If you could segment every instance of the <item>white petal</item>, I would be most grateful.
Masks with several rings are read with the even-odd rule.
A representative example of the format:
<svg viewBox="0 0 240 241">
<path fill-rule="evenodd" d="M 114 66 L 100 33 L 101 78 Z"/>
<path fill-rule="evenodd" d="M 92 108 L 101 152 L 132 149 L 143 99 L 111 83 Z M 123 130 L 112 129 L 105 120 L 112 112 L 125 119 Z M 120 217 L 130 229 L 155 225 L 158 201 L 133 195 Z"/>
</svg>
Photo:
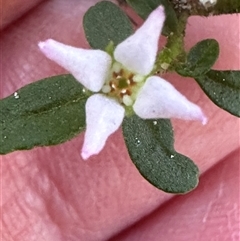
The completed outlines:
<svg viewBox="0 0 240 241">
<path fill-rule="evenodd" d="M 89 50 L 77 48 L 60 43 L 51 39 L 38 43 L 40 49 L 44 54 L 45 56 L 54 61 L 61 66 L 73 74 L 74 77 L 88 89 L 95 92 L 99 91 L 102 87 L 108 75 L 109 70 L 111 65 L 111 58 L 106 52 L 99 50 Z"/>
<path fill-rule="evenodd" d="M 201 120 L 202 124 L 206 124 L 207 120 L 199 106 L 191 102 L 184 96 L 179 92 L 169 83 L 163 79 L 157 76 L 153 76 L 148 78 L 146 82 L 140 91 L 134 104 L 133 108 L 136 114 L 140 117 L 144 119 L 165 118 L 178 118 L 188 120 Z"/>
<path fill-rule="evenodd" d="M 84 142 L 81 155 L 84 160 L 88 159 L 91 155 L 98 154 L 103 148 L 108 137 L 117 130 L 120 126 L 123 120 L 124 116 L 124 109 L 118 102 L 103 95 L 99 94 L 95 94 L 88 99 L 86 105 L 86 123 L 87 129 L 86 129 Z"/>
<path fill-rule="evenodd" d="M 123 64 L 125 67 L 134 72 L 142 75 L 146 75 L 150 73 L 153 68 L 155 61 L 158 48 L 158 43 L 159 37 L 161 33 L 165 18 L 164 8 L 160 6 L 152 12 L 144 23 L 133 35 L 129 37 L 117 46 L 114 52 L 114 56 L 117 61 Z"/>
</svg>

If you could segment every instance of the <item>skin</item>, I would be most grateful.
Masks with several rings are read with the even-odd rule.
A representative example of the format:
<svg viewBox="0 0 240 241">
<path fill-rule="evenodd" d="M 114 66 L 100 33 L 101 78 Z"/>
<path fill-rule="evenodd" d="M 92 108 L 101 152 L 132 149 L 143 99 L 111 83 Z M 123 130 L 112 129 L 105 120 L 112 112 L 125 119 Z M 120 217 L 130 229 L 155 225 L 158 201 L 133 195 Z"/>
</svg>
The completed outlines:
<svg viewBox="0 0 240 241">
<path fill-rule="evenodd" d="M 86 162 L 82 161 L 79 154 L 83 141 L 83 134 L 62 145 L 34 149 L 29 151 L 19 151 L 1 157 L 1 199 L 2 240 L 11 241 L 48 240 L 67 241 L 128 240 L 160 240 L 239 240 L 239 212 L 239 123 L 238 119 L 214 105 L 192 79 L 179 77 L 173 74 L 163 76 L 172 83 L 191 100 L 200 105 L 209 118 L 209 123 L 204 127 L 200 123 L 173 120 L 175 132 L 175 148 L 195 161 L 202 173 L 199 188 L 184 196 L 177 196 L 164 193 L 156 189 L 141 177 L 129 158 L 120 130 L 110 137 L 105 148 L 98 156 L 94 156 Z M 14 22 L 15 17 L 7 7 L 5 15 L 12 22 L 1 32 L 0 43 L 2 51 L 1 88 L 1 97 L 6 97 L 24 85 L 49 76 L 65 73 L 63 69 L 45 58 L 37 48 L 37 43 L 49 37 L 73 46 L 89 48 L 81 25 L 83 14 L 97 1 L 61 0 L 49 0 L 42 3 Z M 216 38 L 219 42 L 221 51 L 219 59 L 214 67 L 218 69 L 239 69 L 239 38 L 236 29 L 240 16 L 231 15 L 207 18 L 191 17 L 186 32 L 186 45 L 188 49 L 203 38 Z M 128 10 L 137 23 L 142 23 L 132 12 Z M 23 2 L 29 10 L 29 2 Z"/>
<path fill-rule="evenodd" d="M 1 30 L 7 26 L 27 12 L 31 9 L 33 8 L 41 2 L 44 0 L 3 0 L 2 2 L 1 0 L 0 10 L 1 14 L 0 25 L 0 30 Z"/>
</svg>

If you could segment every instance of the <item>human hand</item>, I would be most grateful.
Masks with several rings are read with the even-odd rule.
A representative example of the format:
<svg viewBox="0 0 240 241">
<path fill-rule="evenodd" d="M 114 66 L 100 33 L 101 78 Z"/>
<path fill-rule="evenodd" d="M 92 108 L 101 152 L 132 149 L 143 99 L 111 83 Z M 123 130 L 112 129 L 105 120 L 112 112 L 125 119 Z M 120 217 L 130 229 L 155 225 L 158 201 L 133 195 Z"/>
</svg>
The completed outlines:
<svg viewBox="0 0 240 241">
<path fill-rule="evenodd" d="M 174 196 L 162 192 L 153 187 L 142 178 L 130 160 L 120 130 L 111 137 L 102 153 L 86 162 L 82 161 L 79 154 L 83 139 L 83 134 L 68 143 L 52 147 L 36 148 L 30 151 L 15 152 L 2 157 L 1 163 L 2 173 L 2 200 L 3 240 L 106 240 L 151 212 L 162 206 L 161 212 L 155 212 L 157 218 L 152 221 L 144 221 L 143 227 L 158 227 L 151 230 L 152 234 L 161 235 L 168 229 L 169 236 L 164 236 L 161 240 L 184 240 L 198 231 L 199 236 L 193 240 L 209 240 L 219 227 L 222 227 L 220 240 L 225 240 L 237 231 L 236 222 L 238 182 L 237 178 L 238 167 L 237 162 L 238 152 L 234 152 L 231 156 L 225 157 L 239 147 L 238 120 L 234 117 L 215 106 L 203 93 L 195 82 L 190 79 L 181 78 L 175 75 L 168 75 L 164 77 L 173 83 L 181 92 L 200 105 L 209 118 L 209 123 L 204 127 L 195 122 L 173 121 L 176 139 L 175 149 L 192 158 L 199 167 L 202 173 L 208 170 L 212 181 L 204 177 L 200 181 L 202 187 L 183 197 L 176 197 L 174 201 L 169 202 L 168 207 L 162 205 L 165 201 L 169 201 Z M 36 80 L 50 76 L 63 73 L 63 69 L 46 59 L 37 48 L 37 43 L 48 38 L 53 38 L 61 42 L 79 47 L 88 47 L 81 24 L 83 13 L 97 1 L 55 0 L 48 0 L 5 29 L 1 36 L 2 55 L 3 57 L 1 79 L 2 92 L 0 97 L 5 97 L 21 87 Z M 221 49 L 221 55 L 215 67 L 221 69 L 239 69 L 239 43 L 235 25 L 239 18 L 235 15 L 207 18 L 191 17 L 187 31 L 186 44 L 189 48 L 198 41 L 208 37 L 215 38 L 219 41 Z M 123 235 L 119 240 L 134 240 L 132 234 L 136 240 L 140 240 L 141 234 L 136 228 Z M 221 172 L 212 166 L 224 159 L 224 164 L 220 165 Z M 165 224 L 161 234 L 159 227 L 153 225 L 159 224 Z M 179 220 L 183 215 L 188 215 L 186 219 Z M 181 235 L 176 236 L 175 228 Z M 229 186 L 233 187 L 235 182 L 235 187 L 229 191 Z M 215 180 L 216 175 L 221 178 Z M 200 233 L 205 231 L 205 236 Z M 189 224 L 189 220 L 195 220 Z"/>
</svg>

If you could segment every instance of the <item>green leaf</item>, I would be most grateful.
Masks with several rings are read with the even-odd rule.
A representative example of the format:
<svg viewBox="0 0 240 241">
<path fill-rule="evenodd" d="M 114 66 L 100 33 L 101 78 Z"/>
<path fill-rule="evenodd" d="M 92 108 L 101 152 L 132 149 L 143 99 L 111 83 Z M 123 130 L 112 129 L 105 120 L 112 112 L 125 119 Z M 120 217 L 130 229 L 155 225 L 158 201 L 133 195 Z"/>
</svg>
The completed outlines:
<svg viewBox="0 0 240 241">
<path fill-rule="evenodd" d="M 178 68 L 176 70 L 181 76 L 197 77 L 209 71 L 217 59 L 219 55 L 219 45 L 217 41 L 213 39 L 206 39 L 204 40 L 199 42 L 193 47 L 192 47 L 187 56 L 186 62 Z"/>
<path fill-rule="evenodd" d="M 85 129 L 85 104 L 87 97 L 83 91 L 83 87 L 70 75 L 61 75 L 41 80 L 28 85 L 15 92 L 14 94 L 0 101 L 1 124 L 0 129 L 0 153 L 5 154 L 17 150 L 26 149 L 30 149 L 37 146 L 55 145 L 66 141 L 74 137 Z"/>
<path fill-rule="evenodd" d="M 130 117 L 125 117 L 123 124 L 123 132 L 125 140 L 131 159 L 141 174 L 151 183 L 158 188 L 166 192 L 173 193 L 184 193 L 188 192 L 197 186 L 198 182 L 198 177 L 199 175 L 197 166 L 187 157 L 174 151 L 173 142 L 174 143 L 172 126 L 170 121 L 161 119 L 157 120 L 143 120 L 135 115 Z"/>
<path fill-rule="evenodd" d="M 213 102 L 221 108 L 236 116 L 240 117 L 240 71 L 223 71 L 211 70 L 203 76 L 195 78 L 198 83 L 203 90 Z"/>
<path fill-rule="evenodd" d="M 146 19 L 150 13 L 160 5 L 163 5 L 165 8 L 166 18 L 163 30 L 163 34 L 165 35 L 169 35 L 171 32 L 175 32 L 177 29 L 178 24 L 178 20 L 175 12 L 172 5 L 168 0 L 127 0 L 127 2 L 138 14 L 138 15 L 144 19 Z"/>
<path fill-rule="evenodd" d="M 215 4 L 213 14 L 225 14 L 236 13 L 240 13 L 240 1 L 238 0 L 219 0 L 221 1 L 216 1 L 216 6 Z"/>
<path fill-rule="evenodd" d="M 116 5 L 108 1 L 102 1 L 89 9 L 84 16 L 83 21 L 83 25 L 85 33 L 87 40 L 92 48 L 105 50 L 111 40 L 115 46 L 124 40 L 133 33 L 133 28 L 129 19 L 125 13 Z"/>
</svg>

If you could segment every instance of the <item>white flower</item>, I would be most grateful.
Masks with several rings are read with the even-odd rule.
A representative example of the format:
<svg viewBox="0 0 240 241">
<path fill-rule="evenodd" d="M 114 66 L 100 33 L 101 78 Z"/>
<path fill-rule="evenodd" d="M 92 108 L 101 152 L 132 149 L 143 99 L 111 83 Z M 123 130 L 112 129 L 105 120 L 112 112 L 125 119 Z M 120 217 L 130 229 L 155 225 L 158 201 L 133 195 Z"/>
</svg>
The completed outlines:
<svg viewBox="0 0 240 241">
<path fill-rule="evenodd" d="M 126 109 L 132 108 L 137 115 L 143 119 L 162 118 L 179 118 L 189 120 L 200 120 L 204 125 L 206 122 L 206 118 L 199 107 L 189 101 L 169 83 L 163 79 L 157 76 L 149 76 L 154 66 L 158 48 L 158 41 L 161 33 L 165 18 L 164 9 L 160 6 L 152 12 L 142 26 L 131 36 L 118 45 L 114 51 L 114 58 L 104 51 L 98 50 L 87 50 L 68 46 L 50 39 L 39 43 L 40 50 L 50 59 L 54 61 L 69 71 L 80 83 L 93 92 L 98 92 L 89 97 L 86 104 L 86 130 L 84 142 L 81 155 L 83 159 L 88 159 L 91 155 L 98 154 L 103 148 L 108 137 L 119 128 L 123 120 Z"/>
</svg>

